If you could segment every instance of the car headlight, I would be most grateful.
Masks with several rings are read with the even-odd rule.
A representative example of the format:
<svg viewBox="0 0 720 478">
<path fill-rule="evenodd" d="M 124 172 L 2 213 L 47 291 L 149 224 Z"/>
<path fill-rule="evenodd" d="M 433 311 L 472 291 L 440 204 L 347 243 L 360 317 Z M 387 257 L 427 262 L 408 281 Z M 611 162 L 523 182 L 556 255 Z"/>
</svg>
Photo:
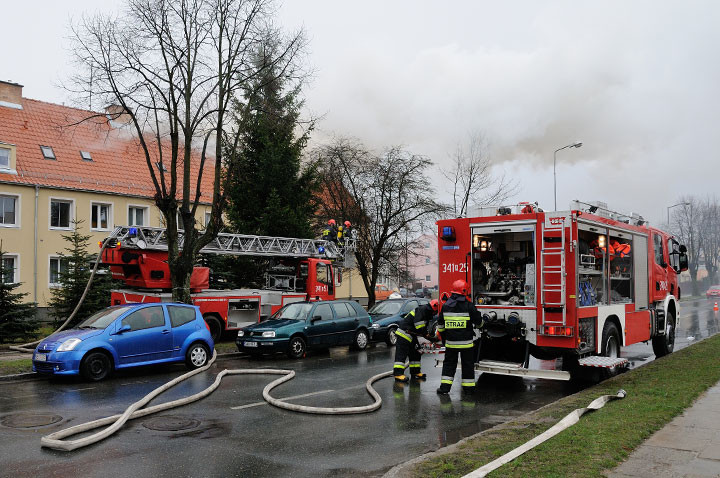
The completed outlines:
<svg viewBox="0 0 720 478">
<path fill-rule="evenodd" d="M 376 329 L 380 328 L 380 324 L 378 323 L 374 323 L 370 326 L 375 329 Z"/>
<path fill-rule="evenodd" d="M 81 343 L 81 339 L 76 338 L 72 338 L 65 341 L 58 347 L 57 351 L 59 352 L 66 351 L 70 351 L 74 349 L 77 345 Z"/>
<path fill-rule="evenodd" d="M 262 337 L 264 337 L 271 338 L 276 336 L 276 332 L 274 331 L 266 331 L 262 333 Z"/>
<path fill-rule="evenodd" d="M 237 336 L 239 337 L 243 337 L 245 334 L 246 333 L 242 330 L 239 330 Z"/>
</svg>

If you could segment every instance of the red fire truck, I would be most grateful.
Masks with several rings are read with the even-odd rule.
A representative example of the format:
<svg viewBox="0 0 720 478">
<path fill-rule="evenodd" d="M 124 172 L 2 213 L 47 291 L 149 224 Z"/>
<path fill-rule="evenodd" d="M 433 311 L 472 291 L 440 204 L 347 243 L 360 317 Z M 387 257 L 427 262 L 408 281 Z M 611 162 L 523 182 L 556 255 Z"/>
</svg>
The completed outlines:
<svg viewBox="0 0 720 478">
<path fill-rule="evenodd" d="M 451 291 L 453 280 L 464 279 L 470 284 L 472 300 L 486 321 L 479 341 L 477 369 L 484 372 L 568 380 L 568 370 L 580 370 L 580 366 L 603 367 L 606 374 L 612 374 L 628 361 L 620 357 L 620 347 L 651 340 L 656 357 L 672 353 L 676 326 L 679 319 L 679 291 L 677 275 L 687 268 L 686 248 L 671 235 L 650 226 L 638 215 L 621 215 L 600 205 L 576 202 L 569 211 L 544 212 L 535 204 L 523 203 L 506 207 L 482 207 L 477 217 L 438 220 L 439 256 L 439 288 L 441 293 Z M 542 361 L 562 357 L 564 371 L 528 371 L 530 354 Z"/>
<path fill-rule="evenodd" d="M 190 280 L 191 293 L 194 304 L 199 306 L 215 340 L 224 330 L 235 330 L 268 317 L 285 305 L 294 302 L 309 300 L 331 300 L 335 298 L 336 275 L 334 266 L 344 259 L 344 252 L 333 243 L 321 240 L 285 238 L 221 233 L 214 241 L 199 252 L 206 254 L 224 254 L 275 258 L 275 264 L 265 278 L 266 287 L 262 289 L 209 290 L 209 268 L 195 267 Z M 167 238 L 165 228 L 127 227 L 117 227 L 106 240 L 108 244 L 103 253 L 102 262 L 110 267 L 113 278 L 121 280 L 132 289 L 114 290 L 111 297 L 112 304 L 159 302 L 172 301 L 170 273 L 167 261 Z M 183 231 L 179 231 L 179 244 L 183 239 Z M 344 250 L 352 249 L 352 245 L 348 244 Z"/>
</svg>

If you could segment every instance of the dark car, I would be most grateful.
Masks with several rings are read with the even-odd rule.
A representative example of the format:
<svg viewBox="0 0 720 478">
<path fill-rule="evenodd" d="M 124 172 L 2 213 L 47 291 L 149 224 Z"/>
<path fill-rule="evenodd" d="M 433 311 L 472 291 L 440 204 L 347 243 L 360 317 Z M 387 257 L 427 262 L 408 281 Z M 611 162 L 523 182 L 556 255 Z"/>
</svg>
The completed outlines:
<svg viewBox="0 0 720 478">
<path fill-rule="evenodd" d="M 396 339 L 395 332 L 403 316 L 420 305 L 428 304 L 430 300 L 422 298 L 406 298 L 404 299 L 389 299 L 375 304 L 368 312 L 372 319 L 372 341 L 384 341 L 390 346 L 396 345 Z"/>
<path fill-rule="evenodd" d="M 720 297 L 720 285 L 713 285 L 707 290 L 706 295 L 708 299 L 712 298 L 716 298 Z"/>
<path fill-rule="evenodd" d="M 185 362 L 189 368 L 197 368 L 207 364 L 214 346 L 209 330 L 198 308 L 187 304 L 164 303 L 160 304 L 133 304 L 111 307 L 100 311 L 79 324 L 76 328 L 55 333 L 43 340 L 36 348 L 33 355 L 33 370 L 38 373 L 58 375 L 81 375 L 87 380 L 98 381 L 107 377 L 113 370 L 169 362 Z"/>
<path fill-rule="evenodd" d="M 355 301 L 335 300 L 336 301 L 299 302 L 286 305 L 267 320 L 252 325 L 239 330 L 236 342 L 239 351 L 255 354 L 283 352 L 292 358 L 300 358 L 304 356 L 308 348 L 324 348 L 346 345 L 359 350 L 365 349 L 370 341 L 372 321 L 368 313 Z"/>
</svg>

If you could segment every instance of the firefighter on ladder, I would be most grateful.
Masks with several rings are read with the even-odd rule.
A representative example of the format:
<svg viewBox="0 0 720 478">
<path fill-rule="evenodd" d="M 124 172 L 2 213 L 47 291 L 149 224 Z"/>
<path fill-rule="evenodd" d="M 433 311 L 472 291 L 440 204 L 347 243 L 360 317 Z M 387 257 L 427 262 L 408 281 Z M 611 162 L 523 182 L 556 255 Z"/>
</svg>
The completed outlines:
<svg viewBox="0 0 720 478">
<path fill-rule="evenodd" d="M 393 368 L 393 374 L 396 382 L 408 382 L 409 380 L 405 373 L 405 359 L 409 358 L 410 377 L 417 379 L 424 380 L 427 376 L 421 372 L 421 355 L 419 351 L 418 336 L 422 336 L 432 341 L 436 341 L 434 337 L 429 337 L 429 324 L 438 310 L 438 300 L 433 300 L 428 304 L 419 306 L 405 315 L 398 328 L 395 333 L 397 339 L 396 343 L 395 360 Z"/>
<path fill-rule="evenodd" d="M 456 280 L 453 284 L 452 293 L 441 309 L 438 320 L 438 333 L 443 339 L 445 346 L 445 357 L 443 362 L 441 382 L 440 386 L 437 390 L 438 394 L 449 394 L 457 368 L 458 356 L 460 356 L 462 367 L 462 391 L 467 392 L 473 392 L 475 388 L 474 356 L 473 352 L 474 326 L 482 327 L 482 317 L 468 297 L 469 289 L 467 282 L 463 280 Z"/>
<path fill-rule="evenodd" d="M 337 243 L 338 230 L 336 225 L 336 221 L 333 219 L 329 219 L 326 227 L 322 232 L 322 239 L 328 241 L 332 242 Z"/>
</svg>

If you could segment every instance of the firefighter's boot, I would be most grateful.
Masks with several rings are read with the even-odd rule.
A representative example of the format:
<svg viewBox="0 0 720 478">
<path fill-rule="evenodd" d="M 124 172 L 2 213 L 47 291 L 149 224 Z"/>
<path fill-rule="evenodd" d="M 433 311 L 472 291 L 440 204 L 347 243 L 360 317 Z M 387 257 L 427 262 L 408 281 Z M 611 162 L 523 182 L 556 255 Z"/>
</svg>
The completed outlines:
<svg viewBox="0 0 720 478">
<path fill-rule="evenodd" d="M 412 375 L 412 378 L 418 380 L 426 380 L 427 378 L 426 374 L 419 372 Z"/>
<path fill-rule="evenodd" d="M 394 378 L 396 382 L 400 382 L 405 383 L 409 382 L 409 378 L 405 375 L 404 374 L 402 375 L 395 375 Z"/>
<path fill-rule="evenodd" d="M 437 394 L 442 395 L 448 395 L 450 391 L 450 387 L 446 387 L 441 385 L 436 391 Z"/>
</svg>

